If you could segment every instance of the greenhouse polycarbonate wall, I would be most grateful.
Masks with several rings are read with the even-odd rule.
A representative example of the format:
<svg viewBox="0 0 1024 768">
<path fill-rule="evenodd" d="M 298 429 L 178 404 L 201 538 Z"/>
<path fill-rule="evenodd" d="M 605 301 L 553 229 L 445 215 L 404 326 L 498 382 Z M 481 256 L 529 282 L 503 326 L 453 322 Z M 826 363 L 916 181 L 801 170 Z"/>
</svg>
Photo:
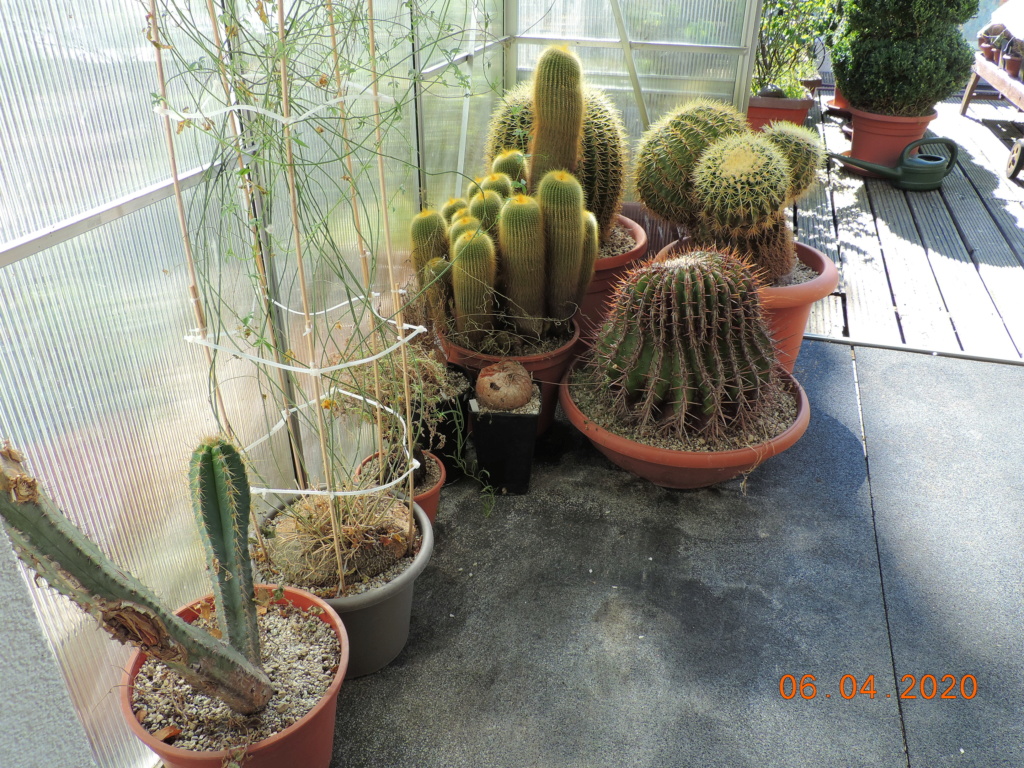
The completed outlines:
<svg viewBox="0 0 1024 768">
<path fill-rule="evenodd" d="M 8 0 L 0 24 L 0 273 L 0 432 L 29 456 L 32 468 L 69 516 L 119 562 L 149 584 L 170 604 L 183 604 L 208 590 L 185 487 L 188 455 L 198 439 L 230 423 L 243 445 L 257 440 L 281 414 L 251 362 L 216 352 L 212 370 L 203 349 L 183 340 L 197 330 L 162 121 L 153 111 L 159 89 L 146 4 L 131 0 L 69 0 L 55 6 L 24 0 Z M 336 148 L 343 135 L 325 123 L 302 136 L 302 162 L 321 166 L 307 178 L 308 212 L 330 236 L 338 267 L 313 264 L 308 275 L 318 307 L 351 298 L 336 276 L 358 271 L 361 248 L 369 251 L 374 289 L 387 292 L 392 277 L 383 266 L 388 249 L 401 269 L 408 251 L 406 224 L 416 209 L 462 193 L 467 180 L 481 173 L 484 140 L 491 111 L 505 89 L 527 77 L 543 45 L 564 40 L 579 52 L 591 82 L 605 87 L 622 110 L 634 140 L 648 122 L 689 95 L 707 95 L 744 105 L 757 2 L 582 0 L 437 0 L 415 3 L 379 0 L 374 5 L 378 50 L 372 64 L 363 42 L 366 2 L 339 3 L 359 30 L 338 43 L 349 81 L 367 92 L 375 75 L 387 121 L 379 139 L 370 100 L 359 101 L 362 118 L 350 123 L 351 165 Z M 153 765 L 154 757 L 127 734 L 117 709 L 116 692 L 128 654 L 67 602 L 30 583 L 33 599 L 101 768 Z M 229 308 L 252 275 L 240 245 L 224 238 L 223 218 L 234 204 L 230 153 L 221 152 L 214 132 L 179 124 L 174 143 L 183 204 L 201 267 Z M 186 73 L 211 65 L 202 49 L 170 28 L 167 105 L 208 109 L 219 84 L 211 68 L 206 97 L 194 99 Z M 292 444 L 283 430 L 251 452 L 262 481 L 273 487 L 293 487 Z M 277 297 L 287 309 L 301 304 L 290 255 L 276 262 Z M 309 82 L 320 84 L 327 73 L 311 71 L 332 57 L 329 41 L 312 39 L 308 50 Z M 206 317 L 211 329 L 229 335 L 240 330 L 236 308 Z M 284 10 L 294 20 L 323 6 L 290 0 Z M 286 207 L 267 211 L 277 233 L 289 229 Z M 267 186 L 268 200 L 287 198 L 282 176 Z M 288 337 L 297 348 L 302 342 L 302 325 L 286 321 Z M 215 409 L 214 385 L 219 386 L 227 414 Z M 206 14 L 206 0 L 191 0 L 195 15 Z M 252 2 L 253 24 L 262 4 Z"/>
</svg>

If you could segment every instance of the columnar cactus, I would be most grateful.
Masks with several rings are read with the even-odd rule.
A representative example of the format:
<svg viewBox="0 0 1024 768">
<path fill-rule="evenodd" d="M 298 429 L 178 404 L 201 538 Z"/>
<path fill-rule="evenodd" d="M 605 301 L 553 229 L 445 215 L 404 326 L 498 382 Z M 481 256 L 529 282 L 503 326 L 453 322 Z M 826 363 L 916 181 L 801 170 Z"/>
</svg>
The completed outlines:
<svg viewBox="0 0 1024 768">
<path fill-rule="evenodd" d="M 456 329 L 467 338 L 469 344 L 475 348 L 484 340 L 486 333 L 494 327 L 494 309 L 497 268 L 495 247 L 492 239 L 481 230 L 466 232 L 457 239 L 453 251 L 451 274 Z"/>
<path fill-rule="evenodd" d="M 542 53 L 535 70 L 532 91 L 534 115 L 529 153 L 529 167 L 528 176 L 530 192 L 535 193 L 547 173 L 558 170 L 575 174 L 580 157 L 584 114 L 584 103 L 582 87 L 582 65 L 578 57 L 563 47 L 550 47 Z"/>
<path fill-rule="evenodd" d="M 509 199 L 505 204 L 499 220 L 499 245 L 502 256 L 501 263 L 504 274 L 503 282 L 508 302 L 506 313 L 519 333 L 526 336 L 539 338 L 545 330 L 546 298 L 544 289 L 546 269 L 546 254 L 543 219 L 540 206 L 534 198 L 524 195 L 517 195 Z"/>
<path fill-rule="evenodd" d="M 525 191 L 525 186 L 527 175 L 527 165 L 525 153 L 518 149 L 508 149 L 495 156 L 492 162 L 492 173 L 506 174 L 520 191 Z"/>
<path fill-rule="evenodd" d="M 546 289 L 548 314 L 557 321 L 567 321 L 575 312 L 578 306 L 578 286 L 583 257 L 583 250 L 586 233 L 582 188 L 573 175 L 565 171 L 550 171 L 538 185 L 537 197 L 543 217 L 545 243 L 547 251 L 547 274 Z"/>
<path fill-rule="evenodd" d="M 40 490 L 37 481 L 24 472 L 22 456 L 7 444 L 0 450 L 0 517 L 19 557 L 50 585 L 100 621 L 105 630 L 121 642 L 132 644 L 166 664 L 198 690 L 217 697 L 242 715 L 252 714 L 265 707 L 273 692 L 269 679 L 256 663 L 259 658 L 258 635 L 254 633 L 256 615 L 251 573 L 247 555 L 248 487 L 244 469 L 233 447 L 218 438 L 204 442 L 192 457 L 193 505 L 203 522 L 201 527 L 208 553 L 212 553 L 209 569 L 218 596 L 217 615 L 224 641 L 186 622 L 162 606 L 152 591 L 109 559 L 93 542 L 86 538 Z"/>
<path fill-rule="evenodd" d="M 448 227 L 444 214 L 433 210 L 425 210 L 415 216 L 411 224 L 411 256 L 420 288 L 423 287 L 423 272 L 426 265 L 431 259 L 445 256 L 449 249 L 449 244 L 447 231 Z"/>
<path fill-rule="evenodd" d="M 441 213 L 446 223 L 450 225 L 454 219 L 463 211 L 468 210 L 468 201 L 462 198 L 450 198 L 442 208 Z"/>
<path fill-rule="evenodd" d="M 700 250 L 681 253 L 664 262 L 647 264 L 631 271 L 613 295 L 611 311 L 598 337 L 594 360 L 615 397 L 620 416 L 625 422 L 678 437 L 717 437 L 729 430 L 749 424 L 764 412 L 767 388 L 780 386 L 777 375 L 778 365 L 760 307 L 757 282 L 749 268 L 730 254 Z"/>
</svg>

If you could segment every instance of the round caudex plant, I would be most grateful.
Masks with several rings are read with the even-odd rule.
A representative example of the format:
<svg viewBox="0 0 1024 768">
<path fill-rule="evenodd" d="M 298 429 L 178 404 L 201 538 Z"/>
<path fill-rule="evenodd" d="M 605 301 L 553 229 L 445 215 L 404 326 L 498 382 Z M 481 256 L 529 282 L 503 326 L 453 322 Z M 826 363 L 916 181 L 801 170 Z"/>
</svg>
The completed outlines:
<svg viewBox="0 0 1024 768">
<path fill-rule="evenodd" d="M 636 186 L 643 203 L 658 216 L 687 230 L 694 245 L 732 250 L 749 263 L 768 284 L 790 273 L 797 263 L 796 248 L 785 209 L 809 191 L 824 160 L 824 147 L 814 130 L 785 123 L 772 124 L 759 133 L 749 130 L 742 115 L 730 106 L 697 99 L 664 117 L 644 134 L 637 157 Z"/>
<path fill-rule="evenodd" d="M 780 371 L 760 306 L 757 280 L 749 267 L 729 253 L 695 249 L 633 270 L 617 289 L 609 316 L 597 339 L 592 360 L 599 390 L 606 392 L 616 421 L 636 429 L 639 440 L 669 436 L 692 444 L 704 441 L 712 445 L 731 435 L 739 437 L 756 430 L 768 411 L 786 399 Z"/>
</svg>

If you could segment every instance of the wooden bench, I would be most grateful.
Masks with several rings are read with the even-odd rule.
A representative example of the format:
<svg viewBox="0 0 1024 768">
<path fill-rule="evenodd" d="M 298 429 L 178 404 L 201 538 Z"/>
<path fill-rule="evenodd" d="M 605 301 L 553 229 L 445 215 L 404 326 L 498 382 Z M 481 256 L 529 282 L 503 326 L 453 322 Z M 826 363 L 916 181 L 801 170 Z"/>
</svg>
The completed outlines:
<svg viewBox="0 0 1024 768">
<path fill-rule="evenodd" d="M 981 53 L 977 51 L 972 69 L 972 73 L 960 106 L 960 114 L 964 115 L 980 81 L 984 80 L 1009 101 L 1020 109 L 1024 109 L 1024 82 L 1011 76 L 1004 70 L 994 63 L 986 60 Z M 1006 165 L 1006 177 L 1013 179 L 1024 167 L 1024 143 L 1019 139 L 1015 141 Z"/>
</svg>

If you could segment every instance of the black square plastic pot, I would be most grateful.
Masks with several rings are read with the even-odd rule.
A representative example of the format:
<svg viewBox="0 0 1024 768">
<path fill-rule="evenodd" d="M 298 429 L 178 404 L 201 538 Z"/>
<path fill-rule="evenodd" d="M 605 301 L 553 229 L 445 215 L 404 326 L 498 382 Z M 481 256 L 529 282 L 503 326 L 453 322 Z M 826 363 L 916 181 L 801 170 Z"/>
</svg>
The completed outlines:
<svg viewBox="0 0 1024 768">
<path fill-rule="evenodd" d="M 486 472 L 485 481 L 498 491 L 511 494 L 524 494 L 528 492 L 530 481 L 539 414 L 524 414 L 500 412 L 480 412 L 477 402 L 471 399 L 470 403 L 473 420 L 473 435 L 479 471 Z"/>
</svg>

